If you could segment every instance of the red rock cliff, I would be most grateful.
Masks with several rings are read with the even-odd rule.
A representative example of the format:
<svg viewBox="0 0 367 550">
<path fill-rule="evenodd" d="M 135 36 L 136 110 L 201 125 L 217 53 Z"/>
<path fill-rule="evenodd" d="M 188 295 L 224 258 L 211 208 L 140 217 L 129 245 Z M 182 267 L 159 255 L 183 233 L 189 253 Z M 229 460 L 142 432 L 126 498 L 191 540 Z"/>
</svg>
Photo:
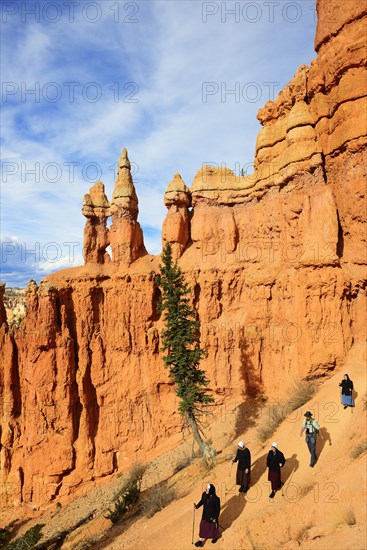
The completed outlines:
<svg viewBox="0 0 367 550">
<path fill-rule="evenodd" d="M 339 366 L 353 343 L 366 335 L 366 204 L 365 187 L 366 105 L 364 0 L 344 3 L 319 0 L 315 47 L 319 57 L 308 67 L 303 65 L 274 102 L 268 102 L 258 115 L 263 127 L 257 139 L 254 175 L 237 178 L 231 171 L 203 167 L 196 175 L 189 191 L 178 174 L 166 191 L 167 218 L 164 223 L 163 242 L 170 241 L 192 288 L 192 298 L 201 318 L 202 341 L 209 354 L 204 363 L 218 407 L 243 400 L 255 391 L 262 391 L 272 399 L 280 398 L 295 377 L 320 378 Z M 19 330 L 9 330 L 0 304 L 1 329 L 0 405 L 2 410 L 0 463 L 2 502 L 9 506 L 26 501 L 38 505 L 74 491 L 81 483 L 127 468 L 132 462 L 154 456 L 181 439 L 181 420 L 177 414 L 174 389 L 161 361 L 159 334 L 161 324 L 155 305 L 158 291 L 154 281 L 160 259 L 147 255 L 137 217 L 139 204 L 130 175 L 127 153 L 123 151 L 111 206 L 100 181 L 85 198 L 83 212 L 86 216 L 84 267 L 66 270 L 46 278 L 38 287 L 32 281 L 27 289 L 28 313 Z M 107 229 L 106 218 L 113 215 L 111 230 Z M 105 249 L 111 243 L 112 261 Z"/>
</svg>

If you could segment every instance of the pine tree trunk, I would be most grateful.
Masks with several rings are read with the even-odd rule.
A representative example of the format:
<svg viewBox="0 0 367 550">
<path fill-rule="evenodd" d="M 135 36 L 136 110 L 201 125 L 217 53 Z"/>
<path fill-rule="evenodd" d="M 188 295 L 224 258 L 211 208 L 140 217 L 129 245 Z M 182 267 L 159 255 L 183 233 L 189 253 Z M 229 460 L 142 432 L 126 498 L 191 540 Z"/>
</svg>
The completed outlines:
<svg viewBox="0 0 367 550">
<path fill-rule="evenodd" d="M 199 431 L 195 417 L 193 413 L 187 413 L 187 420 L 190 427 L 192 431 L 194 438 L 198 445 L 201 453 L 203 457 L 206 461 L 208 465 L 213 466 L 215 463 L 216 452 L 214 448 L 208 443 L 203 440 Z"/>
</svg>

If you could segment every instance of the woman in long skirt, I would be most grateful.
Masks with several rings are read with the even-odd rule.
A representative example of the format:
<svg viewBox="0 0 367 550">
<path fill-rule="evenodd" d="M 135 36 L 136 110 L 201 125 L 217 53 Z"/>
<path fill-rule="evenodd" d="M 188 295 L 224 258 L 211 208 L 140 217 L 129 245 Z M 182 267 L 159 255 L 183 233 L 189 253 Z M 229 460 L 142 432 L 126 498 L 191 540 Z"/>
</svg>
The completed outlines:
<svg viewBox="0 0 367 550">
<path fill-rule="evenodd" d="M 267 459 L 267 467 L 269 468 L 268 475 L 268 479 L 271 483 L 272 492 L 269 496 L 270 498 L 274 498 L 276 491 L 281 488 L 282 484 L 281 479 L 281 467 L 283 467 L 285 463 L 285 458 L 283 453 L 278 450 L 278 443 L 274 442 L 268 454 Z"/>
<path fill-rule="evenodd" d="M 348 406 L 350 407 L 354 407 L 353 392 L 353 383 L 352 381 L 347 374 L 345 374 L 343 379 L 340 383 L 339 386 L 342 388 L 341 393 L 341 402 L 345 410 Z"/>
<path fill-rule="evenodd" d="M 238 491 L 246 493 L 248 491 L 250 483 L 251 461 L 251 454 L 249 450 L 245 445 L 243 441 L 239 441 L 236 455 L 232 462 L 233 464 L 237 462 L 238 463 L 236 475 L 236 484 L 240 486 Z"/>
<path fill-rule="evenodd" d="M 202 506 L 203 506 L 202 518 L 200 523 L 199 534 L 200 539 L 195 544 L 196 547 L 202 547 L 206 539 L 212 539 L 212 543 L 216 543 L 219 537 L 219 530 L 218 525 L 220 509 L 220 500 L 216 493 L 215 488 L 213 484 L 207 484 L 206 489 L 202 494 L 201 500 L 196 504 L 194 504 L 195 510 Z"/>
</svg>

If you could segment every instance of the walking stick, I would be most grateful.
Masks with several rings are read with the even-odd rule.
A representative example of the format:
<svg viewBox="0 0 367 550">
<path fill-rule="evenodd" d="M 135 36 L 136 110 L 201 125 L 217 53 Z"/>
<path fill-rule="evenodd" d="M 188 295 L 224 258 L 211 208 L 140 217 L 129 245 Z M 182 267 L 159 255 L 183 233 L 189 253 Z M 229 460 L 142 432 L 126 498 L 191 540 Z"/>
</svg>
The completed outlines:
<svg viewBox="0 0 367 550">
<path fill-rule="evenodd" d="M 194 534 L 195 518 L 195 514 L 196 508 L 194 508 L 193 522 L 192 531 L 192 545 L 194 542 Z"/>
</svg>

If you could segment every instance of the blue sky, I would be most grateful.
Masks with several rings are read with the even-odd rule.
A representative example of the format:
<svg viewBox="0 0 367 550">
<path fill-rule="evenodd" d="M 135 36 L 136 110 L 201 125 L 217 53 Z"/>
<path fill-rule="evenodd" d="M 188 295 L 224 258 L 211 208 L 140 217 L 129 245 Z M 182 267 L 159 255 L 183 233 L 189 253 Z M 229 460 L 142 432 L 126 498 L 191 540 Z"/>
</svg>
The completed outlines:
<svg viewBox="0 0 367 550">
<path fill-rule="evenodd" d="M 139 199 L 139 217 L 148 251 L 154 254 L 160 253 L 161 226 L 166 213 L 163 203 L 164 191 L 176 171 L 180 172 L 188 187 L 203 163 L 223 164 L 237 171 L 252 165 L 257 132 L 261 129 L 255 114 L 269 99 L 273 99 L 302 64 L 309 64 L 316 55 L 313 48 L 316 20 L 314 0 L 285 1 L 207 2 L 185 0 L 109 1 L 26 1 L 2 0 L 1 56 L 2 104 L 1 127 L 1 240 L 2 250 L 0 279 L 10 286 L 25 286 L 31 277 L 37 281 L 54 270 L 83 264 L 82 254 L 84 218 L 81 213 L 82 197 L 99 178 L 104 182 L 108 197 L 112 195 L 117 161 L 123 147 L 127 147 L 134 170 L 134 179 Z"/>
</svg>

